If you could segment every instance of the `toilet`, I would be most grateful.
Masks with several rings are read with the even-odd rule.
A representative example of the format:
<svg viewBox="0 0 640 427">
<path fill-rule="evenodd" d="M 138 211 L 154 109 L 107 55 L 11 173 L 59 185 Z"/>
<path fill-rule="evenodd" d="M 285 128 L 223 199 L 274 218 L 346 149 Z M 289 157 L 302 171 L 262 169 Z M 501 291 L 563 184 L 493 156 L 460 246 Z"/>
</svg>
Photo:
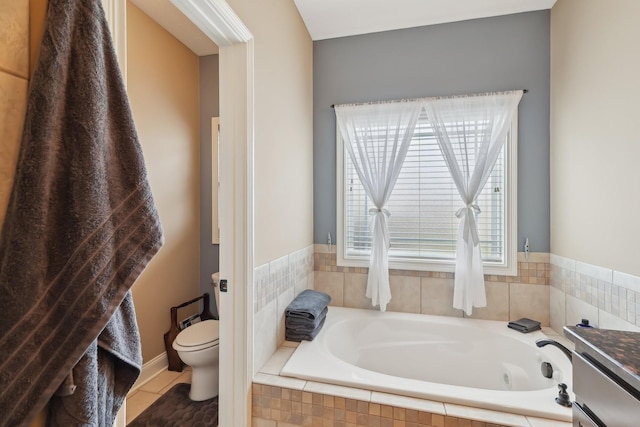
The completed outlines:
<svg viewBox="0 0 640 427">
<path fill-rule="evenodd" d="M 181 331 L 177 336 L 172 345 L 184 363 L 192 368 L 192 377 L 189 398 L 194 401 L 201 401 L 213 398 L 218 395 L 219 386 L 219 320 L 206 320 L 194 324 Z M 219 297 L 217 283 L 214 279 L 215 294 L 217 303 Z"/>
</svg>

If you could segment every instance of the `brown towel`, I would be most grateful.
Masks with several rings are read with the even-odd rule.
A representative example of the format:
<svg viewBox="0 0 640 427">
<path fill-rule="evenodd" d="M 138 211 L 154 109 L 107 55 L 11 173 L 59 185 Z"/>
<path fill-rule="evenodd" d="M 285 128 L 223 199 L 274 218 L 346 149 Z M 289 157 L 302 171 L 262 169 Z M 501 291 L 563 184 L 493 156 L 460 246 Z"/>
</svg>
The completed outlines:
<svg viewBox="0 0 640 427">
<path fill-rule="evenodd" d="M 27 112 L 15 179 L 0 240 L 0 426 L 27 426 L 61 385 L 59 395 L 52 400 L 49 425 L 111 427 L 117 411 L 141 369 L 141 352 L 130 287 L 162 245 L 162 232 L 146 176 L 142 154 L 100 0 L 49 0 L 47 20 L 38 62 L 31 84 Z"/>
</svg>

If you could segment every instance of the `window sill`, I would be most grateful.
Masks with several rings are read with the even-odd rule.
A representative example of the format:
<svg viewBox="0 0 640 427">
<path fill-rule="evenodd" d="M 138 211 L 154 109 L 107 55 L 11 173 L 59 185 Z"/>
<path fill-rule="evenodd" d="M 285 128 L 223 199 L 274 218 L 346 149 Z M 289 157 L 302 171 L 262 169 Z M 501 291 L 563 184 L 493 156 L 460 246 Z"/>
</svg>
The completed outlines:
<svg viewBox="0 0 640 427">
<path fill-rule="evenodd" d="M 389 260 L 389 270 L 416 271 L 422 271 L 451 273 L 455 272 L 455 261 L 443 261 L 439 262 L 415 260 Z M 498 265 L 494 263 L 484 263 L 484 275 L 514 276 L 518 276 L 517 256 L 513 254 L 510 262 L 505 265 Z M 366 259 L 343 258 L 338 251 L 336 262 L 338 267 L 350 267 L 369 268 L 369 261 Z"/>
</svg>

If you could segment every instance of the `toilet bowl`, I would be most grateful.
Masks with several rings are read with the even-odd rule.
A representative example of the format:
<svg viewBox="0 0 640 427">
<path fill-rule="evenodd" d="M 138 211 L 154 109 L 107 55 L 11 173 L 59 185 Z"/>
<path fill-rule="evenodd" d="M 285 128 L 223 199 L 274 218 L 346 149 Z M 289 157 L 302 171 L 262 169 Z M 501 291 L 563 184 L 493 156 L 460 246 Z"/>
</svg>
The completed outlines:
<svg viewBox="0 0 640 427">
<path fill-rule="evenodd" d="M 218 395 L 219 372 L 219 320 L 205 320 L 188 327 L 178 334 L 172 345 L 177 352 L 181 360 L 192 368 L 192 377 L 189 398 L 194 401 L 201 401 L 213 398 Z"/>
</svg>

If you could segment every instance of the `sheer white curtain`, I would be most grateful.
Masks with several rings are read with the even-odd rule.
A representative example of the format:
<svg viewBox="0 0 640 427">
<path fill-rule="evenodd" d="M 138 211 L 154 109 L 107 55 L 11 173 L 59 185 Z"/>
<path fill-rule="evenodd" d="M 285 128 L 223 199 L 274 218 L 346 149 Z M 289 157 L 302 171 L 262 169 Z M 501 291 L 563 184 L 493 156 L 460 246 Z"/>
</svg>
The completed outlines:
<svg viewBox="0 0 640 427">
<path fill-rule="evenodd" d="M 429 99 L 424 101 L 424 107 L 463 204 L 456 214 L 460 221 L 457 238 L 457 249 L 453 306 L 468 314 L 472 314 L 472 307 L 485 307 L 486 303 L 483 267 L 475 216 L 481 213 L 476 200 L 488 179 L 503 146 L 523 92 L 514 91 L 483 95 Z"/>
<path fill-rule="evenodd" d="M 370 209 L 372 238 L 371 253 L 366 296 L 371 299 L 373 306 L 379 305 L 381 311 L 385 311 L 387 304 L 391 298 L 388 269 L 388 251 L 390 243 L 387 220 L 391 214 L 385 207 L 394 187 L 410 144 L 421 109 L 421 103 L 414 101 L 355 105 L 339 105 L 335 107 L 337 123 L 349 155 L 367 195 L 375 207 Z"/>
</svg>

